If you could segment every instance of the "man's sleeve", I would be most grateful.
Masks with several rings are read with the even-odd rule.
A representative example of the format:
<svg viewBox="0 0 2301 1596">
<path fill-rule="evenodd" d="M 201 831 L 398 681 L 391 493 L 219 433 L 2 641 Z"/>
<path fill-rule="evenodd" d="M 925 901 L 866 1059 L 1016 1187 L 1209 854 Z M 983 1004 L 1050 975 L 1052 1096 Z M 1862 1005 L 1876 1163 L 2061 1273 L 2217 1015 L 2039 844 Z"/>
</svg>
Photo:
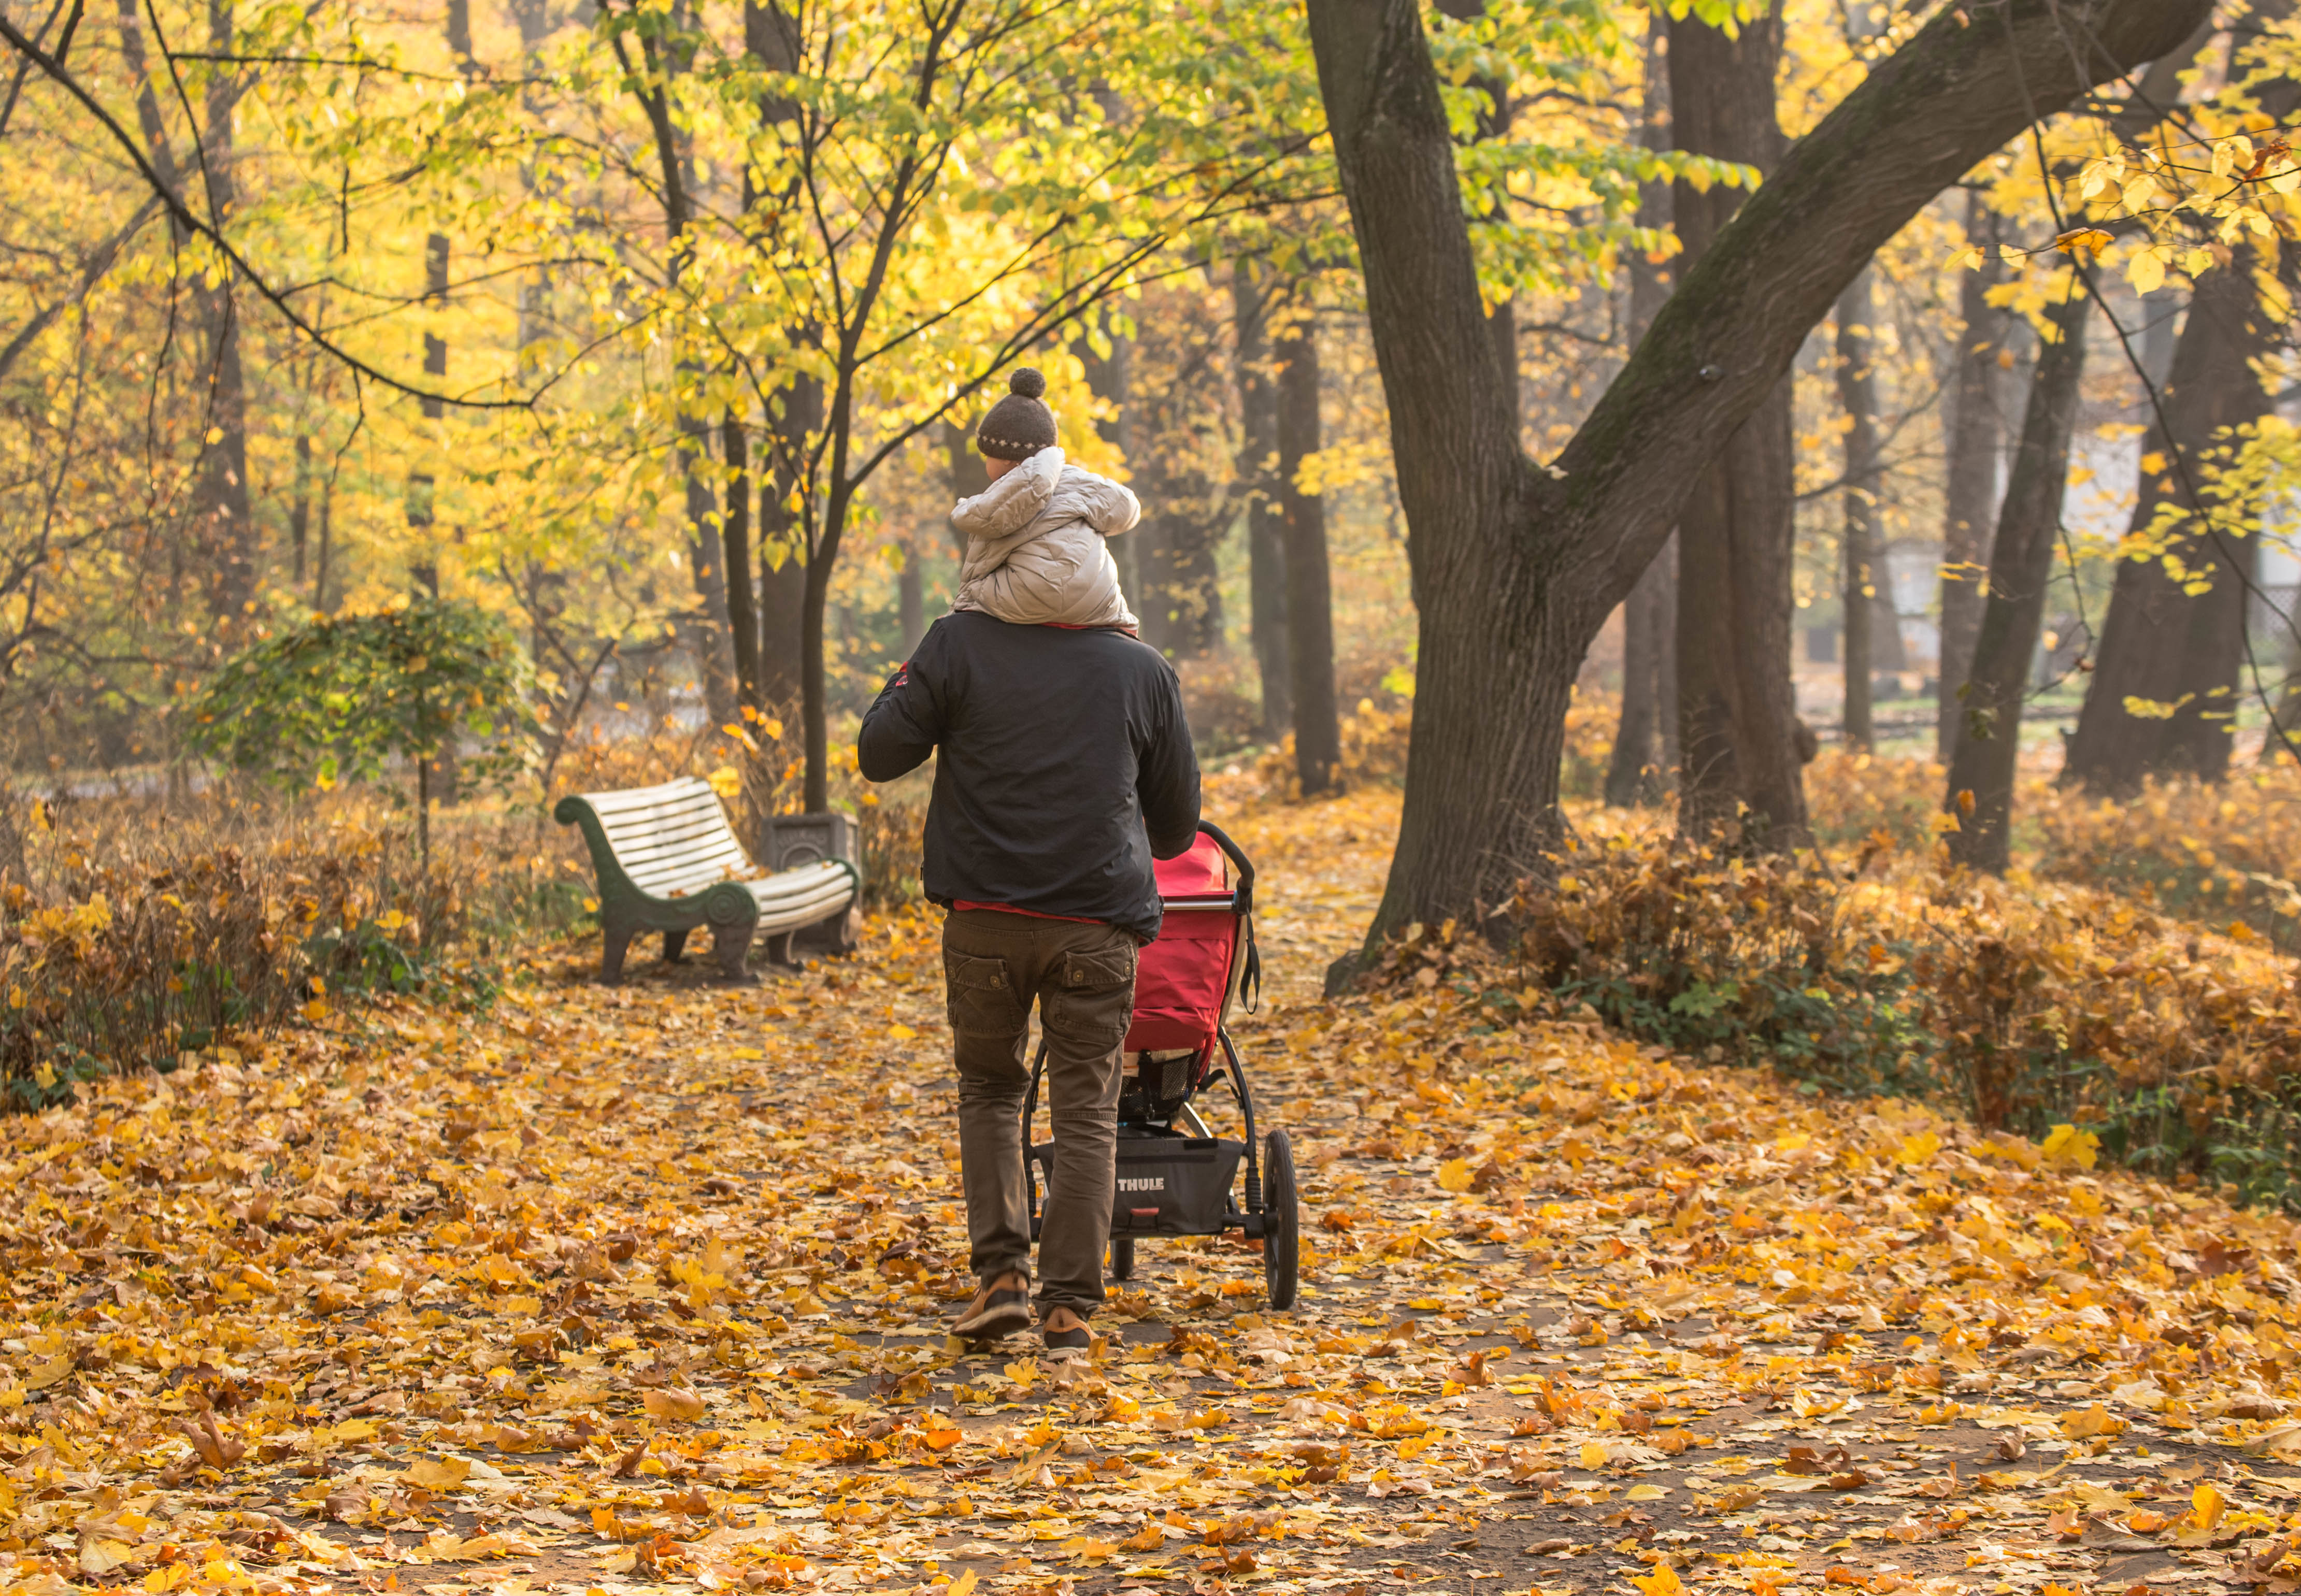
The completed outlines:
<svg viewBox="0 0 2301 1596">
<path fill-rule="evenodd" d="M 929 660 L 934 638 L 932 630 L 912 658 L 897 668 L 862 720 L 858 742 L 858 770 L 868 781 L 890 781 L 918 767 L 934 749 L 943 734 L 941 711 L 927 678 L 932 669 Z"/>
<path fill-rule="evenodd" d="M 1139 759 L 1138 798 L 1154 857 L 1174 858 L 1187 851 L 1195 839 L 1201 811 L 1201 780 L 1176 679 L 1170 669 L 1156 673 L 1158 699 L 1151 720 L 1152 733 Z"/>
</svg>

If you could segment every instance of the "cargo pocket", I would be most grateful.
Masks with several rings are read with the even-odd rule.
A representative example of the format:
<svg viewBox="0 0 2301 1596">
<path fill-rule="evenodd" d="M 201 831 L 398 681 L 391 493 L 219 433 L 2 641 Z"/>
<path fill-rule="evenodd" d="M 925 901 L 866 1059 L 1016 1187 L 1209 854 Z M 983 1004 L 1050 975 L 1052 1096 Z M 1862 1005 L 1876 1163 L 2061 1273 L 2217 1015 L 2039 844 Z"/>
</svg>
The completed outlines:
<svg viewBox="0 0 2301 1596">
<path fill-rule="evenodd" d="M 1025 1018 L 1008 965 L 1003 958 L 966 955 L 945 950 L 948 1017 L 954 1034 L 1002 1039 L 1018 1035 L 1025 1026 Z"/>
<path fill-rule="evenodd" d="M 1105 1045 L 1115 1045 L 1124 1037 L 1131 1020 L 1138 949 L 1130 940 L 1118 946 L 1067 952 L 1042 991 L 1042 1011 L 1048 1029 L 1065 1035 Z"/>
</svg>

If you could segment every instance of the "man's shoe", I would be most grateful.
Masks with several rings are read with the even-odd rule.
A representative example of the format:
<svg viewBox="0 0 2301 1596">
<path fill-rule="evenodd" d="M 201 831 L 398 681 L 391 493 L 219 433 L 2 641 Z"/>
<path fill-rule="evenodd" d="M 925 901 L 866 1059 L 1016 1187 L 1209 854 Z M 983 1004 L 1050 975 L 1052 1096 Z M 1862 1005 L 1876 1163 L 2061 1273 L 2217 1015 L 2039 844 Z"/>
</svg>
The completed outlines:
<svg viewBox="0 0 2301 1596">
<path fill-rule="evenodd" d="M 1093 1342 L 1092 1334 L 1086 1323 L 1067 1310 L 1058 1309 L 1073 1322 L 1064 1328 L 1054 1328 L 1052 1322 L 1054 1316 L 1051 1313 L 1042 1329 L 1042 1344 L 1048 1353 L 1064 1358 L 1082 1358 L 1091 1351 Z"/>
<path fill-rule="evenodd" d="M 1027 1328 L 1031 1321 L 1027 1288 L 987 1286 L 970 1304 L 952 1326 L 952 1333 L 963 1339 L 979 1341 L 997 1339 Z"/>
</svg>

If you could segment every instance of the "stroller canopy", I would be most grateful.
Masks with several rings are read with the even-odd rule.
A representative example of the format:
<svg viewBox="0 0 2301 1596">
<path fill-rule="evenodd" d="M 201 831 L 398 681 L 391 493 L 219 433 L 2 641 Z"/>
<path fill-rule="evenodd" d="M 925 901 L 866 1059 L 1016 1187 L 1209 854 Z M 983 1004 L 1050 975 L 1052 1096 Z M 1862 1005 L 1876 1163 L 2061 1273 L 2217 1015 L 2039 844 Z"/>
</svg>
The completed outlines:
<svg viewBox="0 0 2301 1596">
<path fill-rule="evenodd" d="M 1133 1023 L 1123 1047 L 1129 1051 L 1207 1050 L 1212 1047 L 1224 1015 L 1240 932 L 1224 855 L 1212 839 L 1201 833 L 1182 856 L 1155 863 L 1157 882 L 1167 907 L 1159 939 L 1141 950 Z"/>
</svg>

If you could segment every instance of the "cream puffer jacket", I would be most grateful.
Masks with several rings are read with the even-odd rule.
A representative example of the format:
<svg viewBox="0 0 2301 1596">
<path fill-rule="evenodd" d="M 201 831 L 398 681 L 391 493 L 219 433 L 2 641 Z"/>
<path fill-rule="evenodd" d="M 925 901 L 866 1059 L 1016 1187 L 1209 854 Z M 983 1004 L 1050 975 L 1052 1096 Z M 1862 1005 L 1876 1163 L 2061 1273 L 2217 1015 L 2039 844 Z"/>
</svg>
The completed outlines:
<svg viewBox="0 0 2301 1596">
<path fill-rule="evenodd" d="M 1131 628 L 1137 624 L 1120 589 L 1117 570 L 1104 539 L 1134 528 L 1142 514 L 1136 497 L 1120 483 L 1067 464 L 1063 449 L 1050 446 L 1017 465 L 979 495 L 961 500 L 950 514 L 950 524 L 968 539 L 953 609 L 981 611 L 1009 623 Z"/>
</svg>

